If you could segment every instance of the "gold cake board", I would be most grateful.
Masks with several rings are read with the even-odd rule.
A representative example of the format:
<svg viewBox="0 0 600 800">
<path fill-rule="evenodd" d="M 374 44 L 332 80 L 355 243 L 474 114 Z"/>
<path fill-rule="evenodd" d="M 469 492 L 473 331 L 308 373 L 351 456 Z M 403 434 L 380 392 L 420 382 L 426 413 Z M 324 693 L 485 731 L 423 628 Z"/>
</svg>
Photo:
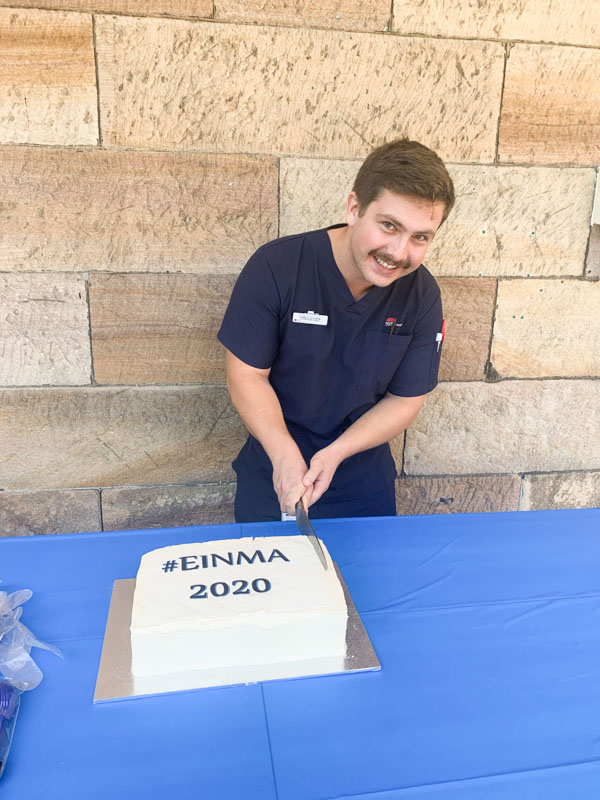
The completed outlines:
<svg viewBox="0 0 600 800">
<path fill-rule="evenodd" d="M 348 619 L 346 635 L 346 656 L 342 667 L 339 658 L 323 658 L 273 664 L 200 670 L 134 678 L 131 672 L 130 628 L 135 578 L 118 580 L 114 582 L 94 696 L 94 703 L 120 700 L 152 695 L 234 685 L 250 684 L 267 681 L 380 670 L 381 666 L 336 563 L 334 565 L 344 592 L 348 610 Z"/>
</svg>

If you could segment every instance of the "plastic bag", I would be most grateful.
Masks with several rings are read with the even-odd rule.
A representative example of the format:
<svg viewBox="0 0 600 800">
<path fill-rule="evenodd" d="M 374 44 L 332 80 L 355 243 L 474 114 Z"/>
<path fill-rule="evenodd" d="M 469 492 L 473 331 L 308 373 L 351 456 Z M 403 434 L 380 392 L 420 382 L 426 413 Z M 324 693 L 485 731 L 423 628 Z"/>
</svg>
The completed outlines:
<svg viewBox="0 0 600 800">
<path fill-rule="evenodd" d="M 41 671 L 30 655 L 32 646 L 48 650 L 62 658 L 60 651 L 54 646 L 41 642 L 19 621 L 22 614 L 22 604 L 31 598 L 33 592 L 25 589 L 8 594 L 0 590 L 0 674 L 21 691 L 33 689 L 38 686 L 43 676 Z"/>
</svg>

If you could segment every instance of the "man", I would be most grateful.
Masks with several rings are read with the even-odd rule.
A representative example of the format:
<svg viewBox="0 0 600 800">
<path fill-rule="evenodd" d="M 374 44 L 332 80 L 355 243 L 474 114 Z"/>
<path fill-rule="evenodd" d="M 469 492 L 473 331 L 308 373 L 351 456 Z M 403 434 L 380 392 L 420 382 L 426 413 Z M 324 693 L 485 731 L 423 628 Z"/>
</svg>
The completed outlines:
<svg viewBox="0 0 600 800">
<path fill-rule="evenodd" d="M 218 336 L 227 351 L 227 376 L 231 399 L 251 434 L 233 464 L 238 478 L 235 509 L 237 522 L 279 520 L 283 511 L 292 514 L 299 498 L 314 517 L 395 515 L 395 467 L 388 442 L 414 422 L 428 392 L 436 386 L 443 321 L 439 287 L 422 262 L 434 235 L 454 204 L 454 186 L 441 159 L 424 145 L 404 139 L 391 142 L 371 152 L 361 167 L 347 201 L 346 224 L 280 239 L 262 246 L 250 259 L 238 278 Z"/>
</svg>

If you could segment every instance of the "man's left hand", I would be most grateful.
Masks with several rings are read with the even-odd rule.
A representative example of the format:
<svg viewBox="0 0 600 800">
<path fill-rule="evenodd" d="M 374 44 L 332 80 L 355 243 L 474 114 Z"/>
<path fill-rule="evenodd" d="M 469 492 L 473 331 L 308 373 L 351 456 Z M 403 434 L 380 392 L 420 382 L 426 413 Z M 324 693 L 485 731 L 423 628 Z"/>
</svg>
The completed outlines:
<svg viewBox="0 0 600 800">
<path fill-rule="evenodd" d="M 303 497 L 306 506 L 318 501 L 328 488 L 337 468 L 346 458 L 389 441 L 402 432 L 414 421 L 423 405 L 426 396 L 402 397 L 388 393 L 360 417 L 328 446 L 316 452 L 310 462 L 309 468 L 301 481 L 307 489 L 312 486 L 312 498 L 306 492 Z"/>
<path fill-rule="evenodd" d="M 302 497 L 309 499 L 308 506 L 317 502 L 329 487 L 334 474 L 340 462 L 338 457 L 333 453 L 331 447 L 326 447 L 315 453 L 310 462 L 309 468 L 302 481 L 306 488 L 312 487 L 312 495 L 305 493 Z"/>
</svg>

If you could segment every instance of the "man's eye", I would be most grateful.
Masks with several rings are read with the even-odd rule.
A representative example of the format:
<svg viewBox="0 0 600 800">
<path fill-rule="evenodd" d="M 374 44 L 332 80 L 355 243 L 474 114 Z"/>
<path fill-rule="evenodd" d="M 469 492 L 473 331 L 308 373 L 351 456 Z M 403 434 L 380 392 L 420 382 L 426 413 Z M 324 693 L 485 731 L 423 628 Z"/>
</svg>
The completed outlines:
<svg viewBox="0 0 600 800">
<path fill-rule="evenodd" d="M 414 238 L 421 242 L 427 242 L 428 240 L 427 235 L 417 234 Z"/>
<path fill-rule="evenodd" d="M 382 223 L 386 230 L 392 230 L 394 229 L 394 225 L 390 222 L 389 221 L 385 221 Z"/>
</svg>

